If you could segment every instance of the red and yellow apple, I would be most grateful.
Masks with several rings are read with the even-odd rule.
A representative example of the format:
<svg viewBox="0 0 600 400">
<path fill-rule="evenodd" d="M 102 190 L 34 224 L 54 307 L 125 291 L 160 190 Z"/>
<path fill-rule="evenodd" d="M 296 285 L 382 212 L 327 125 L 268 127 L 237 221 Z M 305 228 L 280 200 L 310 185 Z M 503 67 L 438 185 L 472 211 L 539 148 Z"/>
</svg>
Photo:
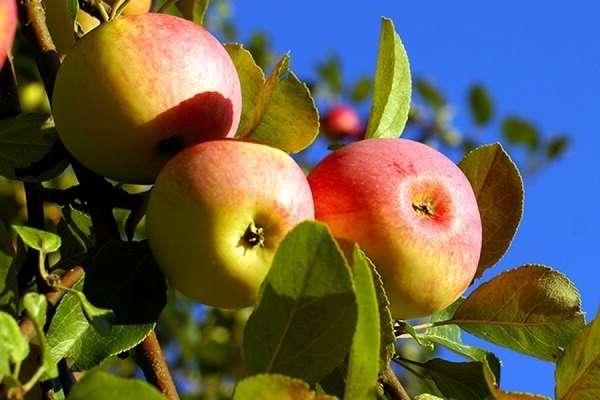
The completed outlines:
<svg viewBox="0 0 600 400">
<path fill-rule="evenodd" d="M 283 237 L 300 222 L 314 218 L 314 208 L 311 191 L 303 171 L 287 153 L 265 144 L 237 139 L 222 139 L 202 143 L 186 148 L 172 158 L 160 172 L 149 196 L 146 217 L 146 228 L 149 245 L 156 262 L 174 287 L 193 300 L 215 307 L 232 308 L 251 306 L 256 300 L 260 286 L 270 268 L 275 253 Z"/>
<path fill-rule="evenodd" d="M 339 104 L 330 108 L 321 120 L 321 129 L 325 136 L 333 140 L 352 139 L 358 139 L 362 131 L 362 123 L 356 110 L 351 106 L 343 104 Z"/>
<path fill-rule="evenodd" d="M 337 238 L 358 243 L 375 265 L 382 278 L 393 319 L 410 319 L 427 316 L 443 309 L 455 301 L 466 289 L 473 280 L 479 260 L 482 242 L 482 224 L 475 195 L 469 181 L 455 163 L 433 148 L 419 142 L 403 139 L 378 138 L 354 142 L 331 153 L 317 164 L 308 177 L 315 204 L 315 218 L 326 223 Z"/>
<path fill-rule="evenodd" d="M 75 28 L 72 23 L 68 13 L 66 0 L 44 0 L 46 16 L 46 23 L 51 36 L 58 53 L 63 54 L 67 53 L 76 42 L 75 35 Z M 130 0 L 123 10 L 123 15 L 146 13 L 150 11 L 153 1 L 151 0 Z M 100 24 L 100 20 L 81 10 L 77 11 L 76 21 L 79 25 L 82 32 L 87 33 Z M 113 6 L 116 0 L 104 0 L 109 5 Z"/>
<path fill-rule="evenodd" d="M 86 167 L 107 178 L 128 183 L 152 183 L 167 160 L 184 147 L 206 140 L 235 136 L 241 113 L 241 91 L 239 78 L 234 64 L 222 45 L 210 32 L 195 24 L 179 17 L 158 13 L 147 13 L 119 17 L 103 24 L 80 39 L 68 53 L 59 69 L 55 83 L 52 106 L 57 131 L 67 150 Z"/>
<path fill-rule="evenodd" d="M 13 42 L 17 24 L 17 4 L 16 0 L 0 0 L 0 69 L 3 66 Z"/>
</svg>

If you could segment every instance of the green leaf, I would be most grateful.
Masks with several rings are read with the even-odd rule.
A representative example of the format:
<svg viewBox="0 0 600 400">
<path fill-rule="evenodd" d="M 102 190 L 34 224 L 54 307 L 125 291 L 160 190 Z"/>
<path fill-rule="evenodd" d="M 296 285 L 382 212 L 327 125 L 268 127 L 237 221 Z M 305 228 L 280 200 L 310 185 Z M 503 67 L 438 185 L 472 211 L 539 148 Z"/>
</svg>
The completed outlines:
<svg viewBox="0 0 600 400">
<path fill-rule="evenodd" d="M 359 103 L 366 100 L 372 92 L 373 85 L 373 81 L 371 77 L 366 76 L 360 78 L 355 82 L 350 95 L 351 100 L 356 103 Z"/>
<path fill-rule="evenodd" d="M 493 115 L 494 109 L 492 101 L 488 91 L 482 84 L 474 84 L 469 90 L 469 104 L 472 117 L 476 124 L 480 126 L 486 125 L 491 119 Z"/>
<path fill-rule="evenodd" d="M 134 379 L 121 378 L 105 372 L 96 370 L 86 373 L 81 381 L 73 387 L 66 400 L 104 400 L 112 398 L 117 399 L 134 399 L 157 400 L 162 400 L 167 399 L 155 387 L 142 380 Z"/>
<path fill-rule="evenodd" d="M 358 306 L 358 318 L 348 362 L 348 372 L 344 400 L 355 400 L 378 399 L 376 386 L 380 368 L 379 361 L 381 336 L 380 331 L 380 321 L 377 297 L 371 268 L 366 258 L 357 245 L 355 245 L 353 255 L 353 268 L 355 289 Z"/>
<path fill-rule="evenodd" d="M 524 393 L 506 392 L 499 389 L 498 383 L 495 377 L 491 372 L 491 370 L 484 365 L 484 374 L 489 388 L 492 393 L 492 398 L 495 400 L 550 400 L 548 397 Z"/>
<path fill-rule="evenodd" d="M 5 375 L 11 375 L 11 365 L 23 361 L 29 353 L 29 345 L 21 333 L 19 326 L 13 316 L 0 310 L 0 376 Z"/>
<path fill-rule="evenodd" d="M 245 327 L 243 347 L 247 369 L 250 375 L 265 373 L 278 373 L 302 379 L 311 384 L 316 383 L 341 363 L 349 351 L 357 322 L 357 305 L 349 268 L 335 241 L 324 224 L 314 221 L 305 221 L 289 232 L 279 246 L 271 268 L 260 290 L 257 306 L 249 318 Z"/>
<path fill-rule="evenodd" d="M 208 8 L 210 0 L 193 0 L 192 14 L 193 18 L 193 22 L 198 25 L 203 26 L 204 22 L 204 18 Z"/>
<path fill-rule="evenodd" d="M 61 245 L 61 239 L 59 235 L 26 226 L 21 226 L 13 225 L 13 228 L 21 238 L 26 245 L 31 248 L 47 254 L 57 251 Z"/>
<path fill-rule="evenodd" d="M 584 317 L 581 311 L 581 300 L 576 288 L 563 274 L 547 267 L 531 264 L 504 272 L 479 286 L 460 305 L 451 320 L 463 329 L 487 341 L 548 361 L 555 362 L 562 353 L 562 348 L 569 343 L 584 325 Z"/>
<path fill-rule="evenodd" d="M 499 143 L 481 146 L 466 155 L 458 164 L 469 180 L 476 196 L 483 227 L 483 237 L 481 255 L 475 278 L 481 277 L 486 269 L 495 265 L 507 251 L 515 235 L 523 214 L 524 190 L 521 176 L 516 166 Z"/>
<path fill-rule="evenodd" d="M 379 45 L 379 49 L 374 81 L 373 100 L 365 138 L 388 137 L 399 137 L 404 129 L 408 116 L 411 100 L 411 77 L 408 56 L 399 36 L 395 31 L 393 23 L 390 19 L 383 18 Z"/>
<path fill-rule="evenodd" d="M 583 400 L 600 398 L 600 308 L 595 317 L 569 344 L 557 362 L 556 374 L 556 387 L 555 394 L 557 399 Z"/>
<path fill-rule="evenodd" d="M 279 62 L 260 90 L 258 97 L 247 123 L 242 129 L 238 136 L 257 140 L 281 149 L 288 153 L 296 153 L 308 147 L 315 139 L 319 132 L 319 116 L 313 99 L 307 86 L 302 82 L 288 69 L 289 55 L 285 55 Z"/>
<path fill-rule="evenodd" d="M 415 82 L 415 88 L 418 94 L 432 109 L 436 111 L 440 109 L 445 105 L 446 101 L 443 94 L 440 90 L 431 80 L 422 78 L 418 78 Z"/>
<path fill-rule="evenodd" d="M 29 182 L 43 182 L 54 178 L 61 174 L 68 165 L 68 161 L 66 157 L 66 152 L 60 150 L 58 138 L 51 115 L 32 113 L 30 114 L 21 114 L 16 117 L 0 120 L 0 174 L 8 179 Z M 41 163 L 42 158 L 46 160 Z"/>
<path fill-rule="evenodd" d="M 553 138 L 546 144 L 546 156 L 549 160 L 553 160 L 562 155 L 568 148 L 570 144 L 570 140 L 568 136 L 564 135 L 560 135 Z"/>
<path fill-rule="evenodd" d="M 96 330 L 100 335 L 105 336 L 110 335 L 114 321 L 114 312 L 109 309 L 104 309 L 96 307 L 88 301 L 86 297 L 82 292 L 75 290 L 69 292 L 74 295 L 78 299 L 85 317 L 88 321 Z"/>
<path fill-rule="evenodd" d="M 18 294 L 17 271 L 15 261 L 15 253 L 12 242 L 12 237 L 5 227 L 3 222 L 0 219 L 0 310 L 16 317 L 17 313 Z"/>
<path fill-rule="evenodd" d="M 48 339 L 52 347 L 52 354 L 57 358 L 68 356 L 75 360 L 72 370 L 78 371 L 90 369 L 109 357 L 130 349 L 142 341 L 153 329 L 160 313 L 166 302 L 166 284 L 164 276 L 151 256 L 146 242 L 122 242 L 117 241 L 108 243 L 100 249 L 86 270 L 85 279 L 78 282 L 74 289 L 82 291 L 95 307 L 112 310 L 114 314 L 114 322 L 109 336 L 102 336 L 90 324 L 82 312 L 76 297 L 71 294 L 66 294 L 58 307 L 49 330 Z M 104 324 L 108 321 L 100 319 L 100 323 Z"/>
<path fill-rule="evenodd" d="M 340 95 L 343 88 L 343 81 L 341 69 L 341 63 L 338 54 L 331 54 L 322 62 L 317 65 L 316 70 L 319 81 L 327 84 L 334 95 Z"/>
<path fill-rule="evenodd" d="M 320 400 L 337 399 L 337 397 L 327 396 L 317 396 L 307 383 L 302 380 L 279 374 L 260 374 L 241 380 L 237 385 L 234 393 L 233 400 L 253 400 L 257 399 L 266 400 Z"/>
<path fill-rule="evenodd" d="M 58 377 L 57 358 L 53 357 L 51 350 L 44 332 L 44 326 L 46 318 L 47 306 L 47 300 L 43 295 L 31 292 L 25 295 L 23 299 L 23 304 L 35 327 L 38 341 L 40 346 L 41 358 L 41 367 L 44 368 L 46 375 L 50 378 L 54 378 Z"/>
<path fill-rule="evenodd" d="M 539 144 L 539 134 L 537 129 L 531 122 L 519 117 L 509 116 L 502 121 L 501 128 L 503 135 L 509 144 L 521 145 L 531 151 L 535 150 Z"/>
<path fill-rule="evenodd" d="M 67 270 L 81 263 L 87 255 L 87 253 L 95 244 L 95 237 L 91 220 L 89 216 L 69 206 L 62 207 L 62 216 L 57 225 L 57 234 L 61 237 L 60 256 L 61 254 L 60 266 L 63 270 Z"/>
<path fill-rule="evenodd" d="M 436 358 L 428 361 L 423 365 L 429 376 L 435 383 L 438 389 L 445 398 L 467 400 L 479 400 L 488 398 L 491 394 L 486 381 L 484 373 L 484 362 L 479 361 L 465 362 L 452 362 Z"/>
</svg>

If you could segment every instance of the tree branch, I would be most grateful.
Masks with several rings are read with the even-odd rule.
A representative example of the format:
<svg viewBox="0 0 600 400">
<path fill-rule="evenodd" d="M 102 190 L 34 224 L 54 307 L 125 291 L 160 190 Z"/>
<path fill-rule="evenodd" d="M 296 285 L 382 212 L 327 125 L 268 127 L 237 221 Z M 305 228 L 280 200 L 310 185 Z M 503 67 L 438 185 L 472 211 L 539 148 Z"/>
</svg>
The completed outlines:
<svg viewBox="0 0 600 400">
<path fill-rule="evenodd" d="M 390 399 L 395 400 L 411 400 L 410 397 L 399 380 L 397 376 L 389 364 L 386 370 L 380 374 L 379 378 L 379 382 L 382 387 L 383 391 L 388 395 Z"/>
<path fill-rule="evenodd" d="M 135 347 L 138 364 L 143 371 L 147 381 L 156 387 L 168 398 L 172 400 L 178 400 L 179 396 L 176 389 L 154 330 L 142 343 Z"/>
</svg>

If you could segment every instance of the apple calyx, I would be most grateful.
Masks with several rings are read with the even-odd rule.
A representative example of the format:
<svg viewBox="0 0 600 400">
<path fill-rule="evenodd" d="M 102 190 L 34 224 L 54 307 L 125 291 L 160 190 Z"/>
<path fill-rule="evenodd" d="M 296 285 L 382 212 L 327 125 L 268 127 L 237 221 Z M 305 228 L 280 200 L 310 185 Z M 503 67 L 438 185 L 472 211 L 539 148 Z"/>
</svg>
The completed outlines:
<svg viewBox="0 0 600 400">
<path fill-rule="evenodd" d="M 415 212 L 419 217 L 424 218 L 432 218 L 434 215 L 434 209 L 433 205 L 429 202 L 423 202 L 421 203 L 413 203 L 412 207 Z"/>
<path fill-rule="evenodd" d="M 244 233 L 243 238 L 245 242 L 250 248 L 259 247 L 264 247 L 264 239 L 265 241 L 264 232 L 264 228 L 258 227 L 253 223 L 249 224 Z"/>
</svg>

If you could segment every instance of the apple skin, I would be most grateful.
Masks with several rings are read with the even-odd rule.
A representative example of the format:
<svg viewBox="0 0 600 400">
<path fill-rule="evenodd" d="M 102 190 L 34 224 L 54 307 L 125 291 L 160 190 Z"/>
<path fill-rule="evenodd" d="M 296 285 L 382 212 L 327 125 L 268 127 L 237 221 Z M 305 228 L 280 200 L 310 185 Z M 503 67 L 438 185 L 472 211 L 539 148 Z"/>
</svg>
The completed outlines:
<svg viewBox="0 0 600 400">
<path fill-rule="evenodd" d="M 44 0 L 46 15 L 46 23 L 56 49 L 59 54 L 63 54 L 67 53 L 76 41 L 73 27 L 67 9 L 66 0 Z M 130 0 L 123 11 L 123 15 L 146 13 L 150 11 L 153 4 L 152 0 Z M 76 19 L 84 33 L 87 33 L 99 25 L 100 21 L 82 10 L 78 10 Z M 112 6 L 116 0 L 105 0 L 106 3 Z"/>
<path fill-rule="evenodd" d="M 393 319 L 410 319 L 428 316 L 449 306 L 462 294 L 473 280 L 479 260 L 482 242 L 482 224 L 475 195 L 469 182 L 458 166 L 440 152 L 422 143 L 405 139 L 378 138 L 360 141 L 349 144 L 331 153 L 317 164 L 307 177 L 313 194 L 316 219 L 326 223 L 336 238 L 358 243 L 375 265 L 381 276 L 390 304 Z"/>
<path fill-rule="evenodd" d="M 332 140 L 353 139 L 359 139 L 362 132 L 362 124 L 359 116 L 354 108 L 348 105 L 342 104 L 338 104 L 329 109 L 325 115 L 321 120 L 321 129 L 325 136 Z"/>
<path fill-rule="evenodd" d="M 212 306 L 226 308 L 239 308 L 254 305 L 260 286 L 271 266 L 277 247 L 286 234 L 300 222 L 314 218 L 314 208 L 311 191 L 303 171 L 287 153 L 267 145 L 239 139 L 222 139 L 197 144 L 183 150 L 172 158 L 160 172 L 149 197 L 146 216 L 146 229 L 149 245 L 156 262 L 174 287 L 190 299 Z M 254 235 L 259 229 L 263 230 L 262 245 L 260 235 Z"/>
<path fill-rule="evenodd" d="M 12 46 L 17 25 L 17 2 L 14 0 L 0 0 L 0 69 L 4 65 L 8 53 Z"/>
<path fill-rule="evenodd" d="M 222 45 L 212 34 L 196 24 L 178 17 L 160 13 L 147 13 L 120 17 L 103 24 L 80 39 L 66 56 L 57 74 L 52 105 L 56 129 L 65 146 L 79 162 L 98 174 L 120 182 L 145 184 L 153 182 L 161 168 L 169 158 L 183 148 L 202 141 L 234 136 L 238 126 L 242 107 L 240 81 L 234 64 Z"/>
</svg>

